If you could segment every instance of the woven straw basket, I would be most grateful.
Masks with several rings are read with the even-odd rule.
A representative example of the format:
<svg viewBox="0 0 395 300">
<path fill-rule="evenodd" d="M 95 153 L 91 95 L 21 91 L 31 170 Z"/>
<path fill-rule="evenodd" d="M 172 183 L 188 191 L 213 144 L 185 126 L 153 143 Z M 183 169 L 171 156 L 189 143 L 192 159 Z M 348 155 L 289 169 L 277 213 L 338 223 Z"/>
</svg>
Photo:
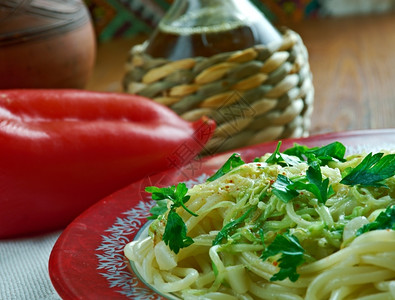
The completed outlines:
<svg viewBox="0 0 395 300">
<path fill-rule="evenodd" d="M 313 107 L 314 91 L 307 51 L 299 35 L 292 30 L 284 29 L 282 43 L 268 46 L 259 45 L 240 51 L 222 53 L 208 58 L 200 57 L 171 61 L 151 57 L 143 53 L 144 45 L 137 45 L 131 49 L 123 84 L 126 92 L 145 96 L 169 107 L 183 118 L 192 122 L 206 115 L 216 121 L 217 127 L 214 136 L 205 148 L 205 155 L 268 141 L 294 137 L 307 136 Z"/>
</svg>

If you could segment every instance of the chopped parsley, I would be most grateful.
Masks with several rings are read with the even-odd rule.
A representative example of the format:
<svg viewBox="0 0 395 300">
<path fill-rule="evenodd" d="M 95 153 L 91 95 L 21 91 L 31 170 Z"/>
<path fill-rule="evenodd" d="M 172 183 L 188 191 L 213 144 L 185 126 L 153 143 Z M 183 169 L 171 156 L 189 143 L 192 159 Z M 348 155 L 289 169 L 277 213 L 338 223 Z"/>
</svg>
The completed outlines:
<svg viewBox="0 0 395 300">
<path fill-rule="evenodd" d="M 232 231 L 236 229 L 248 216 L 253 209 L 255 207 L 252 207 L 246 211 L 242 216 L 226 224 L 217 235 L 215 239 L 213 240 L 212 245 L 217 245 L 219 244 L 230 235 Z"/>
<path fill-rule="evenodd" d="M 273 190 L 273 194 L 277 196 L 280 200 L 286 203 L 293 199 L 299 195 L 298 191 L 294 189 L 294 182 L 292 181 L 287 177 L 281 174 L 279 174 L 276 181 L 274 182 L 272 186 Z"/>
<path fill-rule="evenodd" d="M 388 207 L 386 210 L 382 212 L 377 216 L 376 220 L 370 223 L 366 224 L 359 229 L 356 234 L 358 236 L 366 232 L 377 230 L 388 229 L 395 230 L 395 205 Z"/>
<path fill-rule="evenodd" d="M 325 204 L 328 198 L 334 194 L 332 186 L 329 186 L 329 178 L 323 179 L 320 167 L 317 161 L 313 161 L 306 172 L 307 184 L 300 181 L 295 183 L 295 187 L 298 189 L 302 189 L 306 190 L 310 192 L 317 198 L 320 203 Z"/>
<path fill-rule="evenodd" d="M 209 181 L 213 181 L 221 177 L 232 170 L 233 169 L 245 164 L 245 162 L 241 159 L 240 154 L 236 153 L 235 153 L 231 155 L 231 156 L 217 172 L 206 180 Z"/>
<path fill-rule="evenodd" d="M 171 210 L 168 216 L 164 234 L 162 238 L 165 243 L 173 252 L 177 254 L 181 248 L 189 247 L 194 242 L 192 238 L 187 236 L 187 228 L 182 218 L 173 210 Z"/>
<path fill-rule="evenodd" d="M 349 170 L 346 176 L 344 176 L 340 183 L 352 186 L 357 185 L 379 187 L 385 187 L 385 184 L 382 183 L 383 180 L 395 175 L 395 154 L 390 154 L 383 157 L 383 153 L 377 153 L 375 154 L 369 153 L 356 167 Z"/>
<path fill-rule="evenodd" d="M 167 211 L 168 209 L 167 204 L 167 200 L 163 199 L 165 200 L 156 200 L 156 205 L 151 208 L 150 210 L 151 216 L 150 216 L 146 219 L 153 220 L 157 219 L 162 215 L 164 215 Z"/>
<path fill-rule="evenodd" d="M 321 147 L 317 147 L 309 148 L 306 146 L 295 144 L 294 147 L 288 149 L 283 152 L 286 154 L 296 156 L 302 160 L 307 160 L 309 163 L 313 161 L 318 161 L 321 166 L 326 165 L 331 161 L 345 161 L 344 156 L 345 156 L 346 148 L 342 143 L 336 141 L 327 145 Z"/>
<path fill-rule="evenodd" d="M 274 256 L 281 254 L 280 258 L 278 260 L 278 265 L 280 269 L 278 273 L 274 274 L 270 279 L 270 281 L 274 281 L 283 280 L 287 278 L 294 282 L 300 277 L 296 270 L 304 261 L 304 250 L 296 236 L 291 235 L 287 232 L 281 235 L 277 235 L 273 242 L 268 246 L 262 254 L 260 258 L 264 261 L 269 257 Z"/>
<path fill-rule="evenodd" d="M 146 187 L 145 191 L 152 194 L 152 199 L 157 201 L 157 206 L 152 208 L 150 212 L 153 214 L 149 219 L 155 219 L 166 212 L 167 212 L 167 199 L 172 201 L 168 215 L 164 233 L 162 238 L 165 243 L 173 252 L 177 254 L 181 248 L 187 247 L 193 243 L 193 239 L 187 236 L 187 228 L 182 218 L 176 213 L 176 208 L 182 207 L 189 213 L 194 216 L 198 216 L 188 209 L 185 204 L 191 197 L 187 195 L 188 189 L 184 183 L 179 183 L 177 187 L 173 186 L 161 188 L 153 186 Z"/>
<path fill-rule="evenodd" d="M 275 150 L 271 155 L 266 161 L 266 163 L 271 164 L 276 164 L 294 166 L 300 163 L 301 161 L 298 156 L 293 156 L 285 154 L 280 152 L 280 148 L 282 143 L 283 142 L 279 141 Z"/>
<path fill-rule="evenodd" d="M 273 190 L 273 194 L 277 196 L 280 200 L 286 203 L 298 196 L 303 189 L 310 192 L 317 198 L 320 203 L 325 204 L 328 198 L 334 194 L 333 188 L 329 184 L 329 177 L 323 180 L 321 170 L 319 165 L 317 161 L 313 161 L 306 172 L 306 176 L 301 178 L 297 181 L 293 181 L 285 176 L 281 174 L 278 175 L 277 179 L 272 186 Z"/>
</svg>

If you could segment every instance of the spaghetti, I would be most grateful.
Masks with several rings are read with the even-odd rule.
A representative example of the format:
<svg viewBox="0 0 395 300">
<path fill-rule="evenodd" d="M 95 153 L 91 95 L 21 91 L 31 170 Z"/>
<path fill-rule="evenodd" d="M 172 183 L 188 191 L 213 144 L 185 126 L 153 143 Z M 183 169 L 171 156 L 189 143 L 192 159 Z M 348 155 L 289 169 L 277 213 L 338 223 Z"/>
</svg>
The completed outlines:
<svg viewBox="0 0 395 300">
<path fill-rule="evenodd" d="M 166 211 L 149 225 L 148 234 L 128 244 L 125 248 L 125 256 L 131 261 L 144 280 L 162 293 L 169 293 L 183 299 L 329 299 L 333 300 L 348 299 L 395 299 L 395 230 L 373 225 L 384 212 L 392 213 L 391 209 L 395 202 L 395 177 L 391 176 L 370 186 L 359 184 L 343 184 L 344 175 L 357 167 L 367 156 L 362 154 L 349 156 L 344 160 L 333 159 L 312 169 L 312 162 L 298 160 L 296 156 L 278 155 L 291 163 L 278 160 L 273 163 L 273 154 L 267 154 L 253 162 L 235 167 L 217 179 L 196 185 L 188 190 L 189 199 L 184 204 L 195 216 L 180 206 L 174 209 L 184 222 L 187 229 L 187 236 L 194 241 L 175 253 L 163 239 L 171 208 L 171 201 L 167 200 Z M 317 182 L 312 175 L 314 170 L 323 177 Z M 316 194 L 315 183 L 321 194 Z M 323 195 L 324 200 L 316 196 Z"/>
</svg>

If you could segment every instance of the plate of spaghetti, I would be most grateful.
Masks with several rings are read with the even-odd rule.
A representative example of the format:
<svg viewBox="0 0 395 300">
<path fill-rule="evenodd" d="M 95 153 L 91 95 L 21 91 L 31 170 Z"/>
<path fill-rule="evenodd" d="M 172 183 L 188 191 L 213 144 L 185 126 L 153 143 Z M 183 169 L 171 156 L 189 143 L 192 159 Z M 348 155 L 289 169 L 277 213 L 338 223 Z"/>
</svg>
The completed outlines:
<svg viewBox="0 0 395 300">
<path fill-rule="evenodd" d="M 262 144 L 197 160 L 185 166 L 154 175 L 132 184 L 92 206 L 65 229 L 53 248 L 49 263 L 49 272 L 53 284 L 62 299 L 312 299 L 395 299 L 395 130 L 382 130 L 336 133 Z"/>
</svg>

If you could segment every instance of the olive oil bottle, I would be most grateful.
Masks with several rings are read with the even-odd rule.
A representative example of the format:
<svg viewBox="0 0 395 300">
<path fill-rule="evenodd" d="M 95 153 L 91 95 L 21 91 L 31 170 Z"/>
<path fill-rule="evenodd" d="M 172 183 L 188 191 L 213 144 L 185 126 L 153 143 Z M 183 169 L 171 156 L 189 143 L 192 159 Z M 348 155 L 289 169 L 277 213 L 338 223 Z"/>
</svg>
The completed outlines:
<svg viewBox="0 0 395 300">
<path fill-rule="evenodd" d="M 207 57 L 220 53 L 244 49 L 259 44 L 268 44 L 272 42 L 281 42 L 281 36 L 266 18 L 252 3 L 247 0 L 176 0 L 162 19 L 153 33 L 146 46 L 145 53 L 156 58 L 160 57 L 172 60 L 177 60 L 185 58 L 202 56 Z"/>
<path fill-rule="evenodd" d="M 309 67 L 307 50 L 298 34 L 290 29 L 284 27 L 278 31 L 268 20 L 263 13 L 248 0 L 175 0 L 147 41 L 132 48 L 129 56 L 123 83 L 125 91 L 147 97 L 168 107 L 186 120 L 191 122 L 207 117 L 212 119 L 218 124 L 213 136 L 204 148 L 203 155 L 216 153 L 269 141 L 306 136 L 309 128 L 314 94 L 311 71 Z M 177 154 L 183 155 L 188 150 L 183 148 Z"/>
</svg>

